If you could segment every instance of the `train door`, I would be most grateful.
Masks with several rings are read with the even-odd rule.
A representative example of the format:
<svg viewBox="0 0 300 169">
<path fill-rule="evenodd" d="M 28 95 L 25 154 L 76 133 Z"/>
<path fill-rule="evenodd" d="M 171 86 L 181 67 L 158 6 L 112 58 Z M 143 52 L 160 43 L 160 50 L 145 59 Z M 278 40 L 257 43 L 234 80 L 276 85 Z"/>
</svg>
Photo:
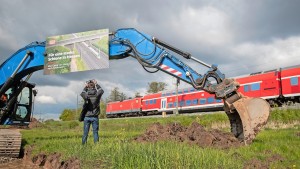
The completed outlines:
<svg viewBox="0 0 300 169">
<path fill-rule="evenodd" d="M 162 111 L 166 110 L 167 106 L 167 98 L 162 98 L 161 101 L 161 109 Z"/>
<path fill-rule="evenodd" d="M 270 97 L 268 96 L 278 97 L 279 95 L 279 89 L 280 87 L 278 82 L 275 77 L 275 80 L 271 79 L 270 81 L 270 79 L 264 80 L 262 84 L 263 84 L 263 88 L 261 93 L 261 97 Z"/>
</svg>

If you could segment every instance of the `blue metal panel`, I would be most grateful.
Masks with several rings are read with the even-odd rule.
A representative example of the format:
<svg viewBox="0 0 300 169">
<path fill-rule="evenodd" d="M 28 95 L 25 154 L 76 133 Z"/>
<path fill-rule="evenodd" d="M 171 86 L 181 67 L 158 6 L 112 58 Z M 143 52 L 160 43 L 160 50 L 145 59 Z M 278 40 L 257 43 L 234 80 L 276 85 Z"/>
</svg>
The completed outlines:
<svg viewBox="0 0 300 169">
<path fill-rule="evenodd" d="M 25 61 L 25 62 L 22 66 L 18 72 L 16 76 L 16 80 L 18 80 L 31 73 L 35 71 L 43 69 L 44 65 L 44 63 L 45 43 L 42 43 L 34 42 L 19 50 L 15 53 L 0 66 L 0 86 L 2 86 L 6 81 L 13 73 L 16 69 L 21 61 L 24 57 L 26 55 L 27 51 L 29 51 L 33 52 L 34 57 L 28 57 Z"/>
</svg>

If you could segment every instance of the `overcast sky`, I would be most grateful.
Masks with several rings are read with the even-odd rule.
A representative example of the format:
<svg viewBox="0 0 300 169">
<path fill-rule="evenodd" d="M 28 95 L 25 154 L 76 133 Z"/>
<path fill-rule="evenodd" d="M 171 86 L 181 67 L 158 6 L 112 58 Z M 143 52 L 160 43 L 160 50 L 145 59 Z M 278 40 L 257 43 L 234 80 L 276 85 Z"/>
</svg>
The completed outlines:
<svg viewBox="0 0 300 169">
<path fill-rule="evenodd" d="M 300 1 L 296 0 L 255 0 L 251 1 L 233 0 L 220 1 L 212 0 L 153 0 L 149 1 L 139 0 L 112 0 L 108 1 L 98 0 L 9 0 L 0 2 L 0 64 L 16 51 L 33 41 L 45 41 L 46 37 L 51 36 L 107 28 L 111 31 L 121 28 L 132 27 L 162 40 L 174 46 L 190 53 L 199 59 L 211 64 L 218 64 L 221 71 L 228 77 L 236 76 L 253 72 L 300 64 Z M 34 113 L 39 117 L 57 119 L 64 108 L 76 108 L 76 100 L 82 89 L 85 81 L 93 78 L 97 79 L 105 91 L 104 98 L 108 96 L 111 89 L 118 86 L 127 96 L 133 96 L 135 92 L 145 93 L 148 81 L 162 81 L 168 83 L 168 89 L 174 89 L 174 78 L 161 72 L 150 74 L 145 71 L 135 59 L 124 59 L 117 61 L 111 61 L 109 69 L 91 71 L 58 75 L 43 75 L 43 71 L 36 72 L 31 79 L 31 82 L 36 82 L 39 93 L 36 99 Z M 206 69 L 194 63 L 182 59 L 202 75 Z M 187 87 L 187 84 L 181 83 L 180 88 Z"/>
</svg>

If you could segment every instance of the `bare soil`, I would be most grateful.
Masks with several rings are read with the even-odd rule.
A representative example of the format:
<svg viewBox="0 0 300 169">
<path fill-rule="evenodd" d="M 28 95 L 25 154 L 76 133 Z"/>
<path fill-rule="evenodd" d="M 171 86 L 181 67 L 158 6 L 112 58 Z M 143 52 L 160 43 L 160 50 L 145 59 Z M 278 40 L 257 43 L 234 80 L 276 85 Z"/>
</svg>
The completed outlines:
<svg viewBox="0 0 300 169">
<path fill-rule="evenodd" d="M 256 158 L 250 160 L 245 163 L 244 168 L 245 169 L 269 169 L 271 164 L 271 163 L 278 162 L 283 162 L 284 160 L 284 158 L 278 154 L 275 154 L 269 157 L 264 161 L 259 160 Z"/>
<path fill-rule="evenodd" d="M 181 124 L 177 123 L 168 124 L 164 126 L 159 123 L 155 123 L 147 128 L 146 132 L 140 136 L 136 137 L 134 140 L 138 142 L 156 142 L 162 140 L 171 140 L 181 142 L 186 142 L 190 144 L 195 144 L 201 147 L 214 147 L 218 148 L 225 149 L 232 147 L 238 147 L 244 145 L 231 133 L 226 133 L 216 129 L 209 131 L 205 130 L 205 128 L 198 123 L 194 122 L 188 127 L 182 126 Z"/>
<path fill-rule="evenodd" d="M 42 125 L 41 122 L 40 123 L 37 119 L 33 118 L 32 117 L 31 121 L 28 126 L 30 129 L 40 127 Z"/>
<path fill-rule="evenodd" d="M 0 159 L 0 168 L 13 169 L 80 169 L 80 161 L 76 158 L 71 158 L 65 161 L 61 161 L 61 154 L 57 153 L 54 153 L 47 155 L 45 153 L 41 153 L 32 157 L 31 158 L 32 147 L 28 147 L 30 148 L 25 149 L 23 159 L 14 158 L 2 157 Z"/>
</svg>

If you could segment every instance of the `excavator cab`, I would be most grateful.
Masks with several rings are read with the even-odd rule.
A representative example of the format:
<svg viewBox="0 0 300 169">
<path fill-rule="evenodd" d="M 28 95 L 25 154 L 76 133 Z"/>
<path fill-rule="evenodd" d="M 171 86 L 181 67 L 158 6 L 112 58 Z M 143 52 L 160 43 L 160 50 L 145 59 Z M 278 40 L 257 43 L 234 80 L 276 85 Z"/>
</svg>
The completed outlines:
<svg viewBox="0 0 300 169">
<path fill-rule="evenodd" d="M 21 140 L 22 136 L 18 128 L 22 128 L 29 125 L 30 119 L 32 112 L 33 102 L 33 98 L 36 93 L 34 89 L 35 85 L 24 81 L 23 81 L 13 85 L 7 91 L 1 95 L 7 96 L 7 100 L 1 104 L 0 111 L 0 125 L 5 125 L 5 127 L 0 129 L 0 156 L 18 157 L 19 155 L 21 144 Z"/>
<path fill-rule="evenodd" d="M 33 102 L 33 98 L 35 95 L 34 85 L 30 83 L 27 83 L 25 87 L 19 91 L 17 91 L 21 89 L 14 88 L 10 88 L 3 94 L 7 96 L 7 101 L 3 105 L 1 108 L 0 118 L 2 126 L 3 125 L 26 126 L 29 124 L 31 115 L 32 113 Z"/>
</svg>

